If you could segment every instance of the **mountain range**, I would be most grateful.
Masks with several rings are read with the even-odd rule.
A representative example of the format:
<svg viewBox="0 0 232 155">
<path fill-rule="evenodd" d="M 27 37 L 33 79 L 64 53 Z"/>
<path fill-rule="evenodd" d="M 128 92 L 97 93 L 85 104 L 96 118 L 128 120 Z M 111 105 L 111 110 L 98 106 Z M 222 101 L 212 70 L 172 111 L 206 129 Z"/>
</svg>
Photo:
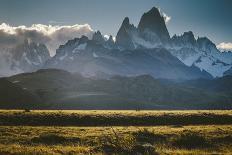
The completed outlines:
<svg viewBox="0 0 232 155">
<path fill-rule="evenodd" d="M 196 40 L 192 31 L 184 32 L 184 35 L 170 37 L 164 18 L 156 7 L 154 7 L 150 10 L 143 14 L 137 27 L 131 24 L 128 17 L 124 19 L 118 31 L 115 42 L 112 36 L 107 39 L 98 31 L 94 33 L 91 39 L 84 36 L 70 40 L 65 44 L 60 46 L 56 51 L 55 56 L 50 57 L 49 52 L 45 45 L 32 42 L 26 40 L 23 44 L 11 49 L 10 68 L 13 70 L 20 72 L 28 72 L 35 71 L 38 69 L 55 68 L 62 69 L 73 72 L 78 72 L 88 76 L 92 76 L 100 73 L 104 73 L 110 75 L 117 75 L 132 76 L 136 75 L 149 74 L 156 78 L 177 79 L 186 79 L 209 78 L 221 77 L 229 74 L 232 67 L 232 52 L 220 52 L 217 48 L 215 44 L 205 37 L 198 37 Z"/>
</svg>

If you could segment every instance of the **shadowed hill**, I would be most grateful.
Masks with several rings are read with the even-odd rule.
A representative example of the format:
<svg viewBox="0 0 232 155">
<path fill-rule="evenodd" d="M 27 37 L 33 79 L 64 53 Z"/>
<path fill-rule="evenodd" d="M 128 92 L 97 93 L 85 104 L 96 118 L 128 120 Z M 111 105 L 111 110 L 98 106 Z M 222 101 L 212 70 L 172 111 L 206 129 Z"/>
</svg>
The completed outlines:
<svg viewBox="0 0 232 155">
<path fill-rule="evenodd" d="M 1 78 L 0 81 L 0 107 L 3 108 L 10 108 L 12 109 L 17 108 L 15 109 L 22 108 L 34 108 L 39 107 L 39 104 L 37 103 L 41 103 L 41 101 L 38 96 L 17 85 L 11 82 L 4 78 Z M 16 80 L 15 82 L 17 82 Z"/>
<path fill-rule="evenodd" d="M 132 77 L 115 76 L 105 79 L 101 79 L 94 77 L 88 78 L 78 74 L 70 73 L 66 71 L 55 69 L 46 69 L 31 73 L 25 73 L 10 77 L 7 79 L 13 82 L 17 82 L 17 85 L 22 87 L 32 94 L 36 94 L 42 101 L 39 105 L 40 108 L 59 109 L 231 109 L 231 96 L 225 93 L 211 91 L 199 89 L 196 87 L 192 87 L 175 84 L 166 85 L 161 82 L 149 75 L 144 75 Z M 38 107 L 28 102 L 30 107 L 36 108 Z"/>
</svg>

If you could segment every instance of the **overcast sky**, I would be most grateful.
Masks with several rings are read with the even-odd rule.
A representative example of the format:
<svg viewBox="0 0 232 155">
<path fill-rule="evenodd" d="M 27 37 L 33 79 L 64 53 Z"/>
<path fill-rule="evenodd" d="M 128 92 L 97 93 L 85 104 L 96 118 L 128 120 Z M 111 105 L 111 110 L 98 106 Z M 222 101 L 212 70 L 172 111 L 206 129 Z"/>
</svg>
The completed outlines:
<svg viewBox="0 0 232 155">
<path fill-rule="evenodd" d="M 0 0 L 0 23 L 6 23 L 13 26 L 25 25 L 29 26 L 33 24 L 71 25 L 78 24 L 89 24 L 93 30 L 99 30 L 105 34 L 111 34 L 115 36 L 122 21 L 125 16 L 128 16 L 133 24 L 137 25 L 142 14 L 150 9 L 154 6 L 161 8 L 161 11 L 168 15 L 171 18 L 167 25 L 169 31 L 171 35 L 176 34 L 181 34 L 185 31 L 193 31 L 196 36 L 207 36 L 214 42 L 217 44 L 223 42 L 227 43 L 232 41 L 232 0 L 157 0 Z"/>
</svg>

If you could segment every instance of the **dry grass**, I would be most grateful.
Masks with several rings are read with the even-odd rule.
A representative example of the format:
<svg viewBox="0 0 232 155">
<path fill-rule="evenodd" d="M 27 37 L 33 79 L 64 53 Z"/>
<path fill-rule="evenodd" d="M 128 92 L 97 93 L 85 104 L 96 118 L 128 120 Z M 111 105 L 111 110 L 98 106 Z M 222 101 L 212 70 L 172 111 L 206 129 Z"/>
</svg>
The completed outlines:
<svg viewBox="0 0 232 155">
<path fill-rule="evenodd" d="M 177 124 L 154 126 L 97 126 L 93 127 L 61 126 L 26 126 L 22 125 L 16 126 L 0 126 L 0 154 L 6 155 L 11 154 L 20 154 L 24 155 L 31 154 L 39 154 L 43 155 L 52 154 L 134 154 L 132 155 L 139 154 L 181 154 L 231 154 L 232 150 L 232 126 L 230 122 L 229 123 L 225 122 L 225 124 L 204 125 L 200 124 L 196 125 L 183 125 Z M 30 115 L 35 116 L 39 115 L 48 121 L 50 115 L 61 116 L 67 116 L 68 118 L 72 118 L 71 116 L 78 114 L 80 116 L 94 116 L 98 119 L 103 117 L 97 117 L 103 115 L 112 118 L 121 118 L 131 116 L 138 116 L 142 117 L 153 116 L 162 116 L 166 115 L 171 116 L 178 116 L 207 115 L 211 114 L 216 115 L 223 115 L 232 116 L 231 111 L 137 111 L 139 112 L 131 111 L 32 111 L 28 112 L 20 111 L 9 111 L 9 112 L 1 110 L 0 115 L 11 116 L 17 113 L 24 114 L 18 116 Z M 18 119 L 31 122 L 31 120 L 23 120 L 24 117 Z M 0 122 L 5 120 L 0 120 Z"/>
<path fill-rule="evenodd" d="M 92 153 L 95 154 L 103 154 L 113 152 L 131 154 L 148 152 L 148 154 L 155 154 L 156 152 L 160 154 L 210 154 L 214 153 L 219 154 L 229 154 L 232 150 L 232 125 L 211 125 L 209 126 L 167 126 L 145 127 L 71 127 L 41 127 L 19 126 L 11 127 L 13 126 L 0 126 L 0 153 L 13 154 L 30 154 L 34 153 L 39 154 L 81 154 L 79 153 L 88 154 Z M 193 133 L 201 136 L 207 144 L 203 143 L 192 148 L 185 147 L 186 145 L 181 146 L 179 142 L 177 147 L 173 142 L 178 142 L 182 140 L 180 136 L 187 133 Z M 43 137 L 45 135 L 58 141 L 48 140 L 43 138 L 38 141 L 34 141 L 34 139 Z M 192 138 L 190 135 L 190 139 L 184 137 L 184 142 L 192 142 Z M 56 135 L 55 138 L 49 135 Z M 78 141 L 74 140 L 78 138 Z M 162 136 L 163 140 L 160 139 Z"/>
<path fill-rule="evenodd" d="M 228 124 L 232 124 L 232 111 L 230 110 L 223 111 L 217 110 L 211 111 L 203 110 L 193 111 L 195 110 L 179 111 L 134 111 L 130 110 L 120 111 L 98 111 L 90 110 L 92 111 L 76 110 L 32 110 L 28 111 L 20 110 L 9 110 L 11 111 L 4 110 L 0 110 L 0 125 L 18 125 L 41 126 L 143 126 L 166 125 L 199 125 Z"/>
<path fill-rule="evenodd" d="M 140 111 L 132 110 L 30 110 L 30 112 L 39 113 L 62 113 L 69 114 L 76 113 L 82 115 L 117 115 L 132 116 L 136 115 L 137 116 L 142 115 L 140 116 L 153 115 L 174 114 L 178 115 L 189 114 L 187 115 L 196 114 L 203 114 L 201 113 L 209 114 L 213 114 L 220 115 L 224 114 L 228 115 L 232 115 L 232 110 L 138 110 Z M 9 113 L 7 114 L 18 112 L 23 112 L 26 110 L 0 110 L 0 113 Z"/>
</svg>

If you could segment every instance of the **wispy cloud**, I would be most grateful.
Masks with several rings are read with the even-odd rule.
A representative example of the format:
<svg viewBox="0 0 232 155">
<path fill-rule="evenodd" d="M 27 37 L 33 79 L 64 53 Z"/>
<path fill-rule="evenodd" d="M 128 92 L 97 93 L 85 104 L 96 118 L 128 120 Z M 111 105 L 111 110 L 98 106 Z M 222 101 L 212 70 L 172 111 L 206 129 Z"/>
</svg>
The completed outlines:
<svg viewBox="0 0 232 155">
<path fill-rule="evenodd" d="M 163 17 L 165 21 L 166 25 L 171 19 L 171 16 L 169 16 L 165 13 L 159 8 L 158 9 L 160 13 Z"/>
<path fill-rule="evenodd" d="M 168 14 L 163 13 L 163 18 L 164 16 L 165 23 L 167 23 L 171 20 L 171 16 L 166 15 Z"/>
<path fill-rule="evenodd" d="M 217 47 L 219 50 L 226 51 L 232 50 L 232 43 L 227 42 L 229 43 L 227 43 L 223 42 L 219 44 L 218 43 Z"/>
</svg>

